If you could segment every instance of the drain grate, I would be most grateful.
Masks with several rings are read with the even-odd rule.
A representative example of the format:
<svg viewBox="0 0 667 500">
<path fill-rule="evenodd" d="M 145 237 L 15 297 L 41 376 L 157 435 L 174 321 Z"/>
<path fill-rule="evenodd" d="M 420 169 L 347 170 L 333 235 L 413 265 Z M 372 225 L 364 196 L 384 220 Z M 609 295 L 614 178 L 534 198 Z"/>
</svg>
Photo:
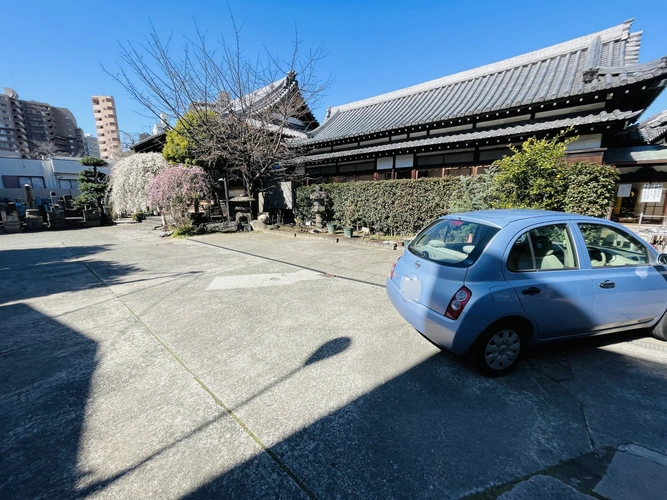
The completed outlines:
<svg viewBox="0 0 667 500">
<path fill-rule="evenodd" d="M 639 340 L 635 340 L 627 342 L 629 343 L 637 345 L 648 348 L 667 352 L 667 346 L 659 345 Z"/>
</svg>

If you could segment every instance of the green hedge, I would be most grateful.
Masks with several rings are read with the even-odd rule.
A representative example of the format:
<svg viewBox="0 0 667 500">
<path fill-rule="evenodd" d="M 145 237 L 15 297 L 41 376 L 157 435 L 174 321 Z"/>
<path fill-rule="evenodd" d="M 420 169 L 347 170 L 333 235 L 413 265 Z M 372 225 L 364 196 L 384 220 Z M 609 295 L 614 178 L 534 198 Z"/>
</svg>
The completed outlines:
<svg viewBox="0 0 667 500">
<path fill-rule="evenodd" d="M 490 173 L 474 176 L 431 178 L 412 180 L 367 181 L 346 183 L 320 184 L 328 196 L 326 207 L 326 219 L 339 227 L 354 226 L 364 226 L 385 234 L 407 236 L 414 235 L 433 219 L 447 213 L 496 208 L 511 208 L 500 194 L 508 189 L 507 181 L 498 182 L 502 179 L 495 168 Z M 558 167 L 557 175 L 564 180 L 564 189 L 551 196 L 548 207 L 541 203 L 522 198 L 515 201 L 515 207 L 537 208 L 550 208 L 599 217 L 604 217 L 615 200 L 618 174 L 613 166 L 582 162 L 570 164 L 563 162 Z M 296 206 L 302 220 L 315 220 L 310 195 L 317 185 L 298 187 L 296 195 Z"/>
<path fill-rule="evenodd" d="M 339 227 L 345 227 L 349 225 L 369 227 L 375 231 L 393 235 L 413 235 L 435 218 L 452 211 L 453 200 L 457 202 L 457 211 L 485 208 L 479 194 L 488 183 L 488 175 L 480 175 L 473 177 L 424 178 L 416 180 L 364 181 L 349 183 L 321 184 L 323 190 L 328 194 L 327 209 L 327 220 L 333 222 Z M 303 220 L 314 220 L 310 196 L 316 185 L 297 188 L 297 208 Z"/>
</svg>

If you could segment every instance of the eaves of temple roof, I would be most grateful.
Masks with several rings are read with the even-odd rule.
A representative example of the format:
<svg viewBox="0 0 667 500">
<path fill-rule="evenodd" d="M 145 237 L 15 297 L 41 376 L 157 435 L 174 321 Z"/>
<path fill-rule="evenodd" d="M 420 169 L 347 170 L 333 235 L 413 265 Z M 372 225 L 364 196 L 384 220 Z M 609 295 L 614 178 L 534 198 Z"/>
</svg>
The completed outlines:
<svg viewBox="0 0 667 500">
<path fill-rule="evenodd" d="M 280 122 L 285 122 L 286 128 L 297 130 L 312 128 L 319 125 L 308 106 L 303 96 L 294 72 L 290 71 L 282 78 L 246 94 L 231 100 L 229 94 L 223 91 L 219 93 L 216 101 L 199 101 L 191 103 L 190 108 L 202 111 L 210 110 L 223 115 L 234 113 L 244 116 L 249 120 L 259 120 L 266 121 L 266 114 L 275 115 L 283 108 L 285 103 L 289 103 L 287 112 L 294 114 L 290 116 L 280 117 Z"/>
<path fill-rule="evenodd" d="M 131 145 L 130 149 L 135 152 L 152 152 L 156 150 L 162 151 L 161 150 L 163 146 L 166 141 L 166 131 L 162 131 L 155 134 L 149 136 Z"/>
<path fill-rule="evenodd" d="M 622 87 L 663 76 L 667 79 L 667 57 L 640 64 L 638 58 L 642 32 L 630 33 L 631 19 L 617 26 L 540 50 L 379 96 L 331 108 L 327 118 L 321 126 L 309 133 L 309 139 L 301 142 L 305 145 L 313 145 L 389 131 L 405 127 L 479 115 Z"/>
<path fill-rule="evenodd" d="M 293 90 L 298 89 L 298 85 L 294 73 L 290 72 L 285 77 L 233 100 L 228 104 L 228 108 L 233 111 L 238 112 L 250 110 L 250 115 L 255 114 L 274 106 L 283 99 Z"/>
<path fill-rule="evenodd" d="M 298 96 L 298 100 L 302 105 L 302 117 L 286 117 L 288 122 L 288 127 L 293 127 L 292 121 L 306 122 L 306 126 L 311 123 L 318 124 L 301 93 L 296 75 L 293 71 L 289 71 L 283 78 L 238 98 L 231 101 L 226 107 L 229 110 L 237 113 L 241 112 L 250 117 L 255 117 L 270 110 L 280 109 L 280 102 L 287 100 L 295 100 L 295 92 Z M 303 122 L 298 125 L 303 127 Z"/>
<path fill-rule="evenodd" d="M 478 130 L 462 133 L 405 141 L 398 143 L 390 143 L 374 146 L 303 156 L 291 160 L 290 164 L 313 164 L 351 158 L 382 156 L 388 154 L 412 151 L 428 151 L 447 144 L 472 145 L 493 139 L 501 139 L 505 145 L 509 137 L 529 136 L 543 132 L 560 131 L 583 126 L 587 126 L 615 122 L 625 122 L 635 120 L 643 111 L 625 111 L 615 110 L 611 112 L 603 111 L 599 113 L 553 119 L 534 121 L 527 123 Z"/>
<path fill-rule="evenodd" d="M 637 124 L 629 128 L 624 134 L 632 141 L 647 144 L 654 144 L 667 136 L 667 110 L 664 110 Z"/>
</svg>

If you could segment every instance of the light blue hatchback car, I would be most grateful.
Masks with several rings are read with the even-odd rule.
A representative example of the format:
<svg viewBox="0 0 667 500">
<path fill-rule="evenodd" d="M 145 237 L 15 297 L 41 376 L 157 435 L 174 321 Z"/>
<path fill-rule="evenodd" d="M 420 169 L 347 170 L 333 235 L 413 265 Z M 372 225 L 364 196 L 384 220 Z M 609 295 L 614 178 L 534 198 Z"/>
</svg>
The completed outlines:
<svg viewBox="0 0 667 500">
<path fill-rule="evenodd" d="M 394 265 L 386 282 L 387 294 L 393 305 L 408 323 L 434 344 L 458 354 L 471 353 L 476 366 L 484 375 L 493 376 L 504 374 L 515 366 L 525 346 L 589 335 L 645 328 L 650 328 L 658 339 L 667 340 L 667 254 L 661 254 L 631 231 L 612 221 L 566 213 L 530 210 L 491 210 L 447 215 L 432 222 L 414 238 Z"/>
</svg>

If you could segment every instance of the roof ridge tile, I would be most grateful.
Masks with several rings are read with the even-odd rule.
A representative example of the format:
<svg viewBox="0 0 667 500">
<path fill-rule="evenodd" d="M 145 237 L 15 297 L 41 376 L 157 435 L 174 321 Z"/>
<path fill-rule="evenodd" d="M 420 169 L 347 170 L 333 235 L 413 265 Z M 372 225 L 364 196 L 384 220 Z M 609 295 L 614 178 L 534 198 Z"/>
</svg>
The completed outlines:
<svg viewBox="0 0 667 500">
<path fill-rule="evenodd" d="M 602 43 L 627 37 L 629 28 L 633 20 L 629 20 L 619 25 L 594 33 L 582 36 L 574 39 L 482 66 L 443 77 L 419 84 L 369 98 L 331 108 L 343 111 L 386 101 L 405 95 L 409 95 L 471 79 L 485 76 L 515 67 L 522 66 L 559 55 L 588 49 L 593 39 L 599 37 Z M 639 42 L 635 50 L 639 51 Z"/>
</svg>

